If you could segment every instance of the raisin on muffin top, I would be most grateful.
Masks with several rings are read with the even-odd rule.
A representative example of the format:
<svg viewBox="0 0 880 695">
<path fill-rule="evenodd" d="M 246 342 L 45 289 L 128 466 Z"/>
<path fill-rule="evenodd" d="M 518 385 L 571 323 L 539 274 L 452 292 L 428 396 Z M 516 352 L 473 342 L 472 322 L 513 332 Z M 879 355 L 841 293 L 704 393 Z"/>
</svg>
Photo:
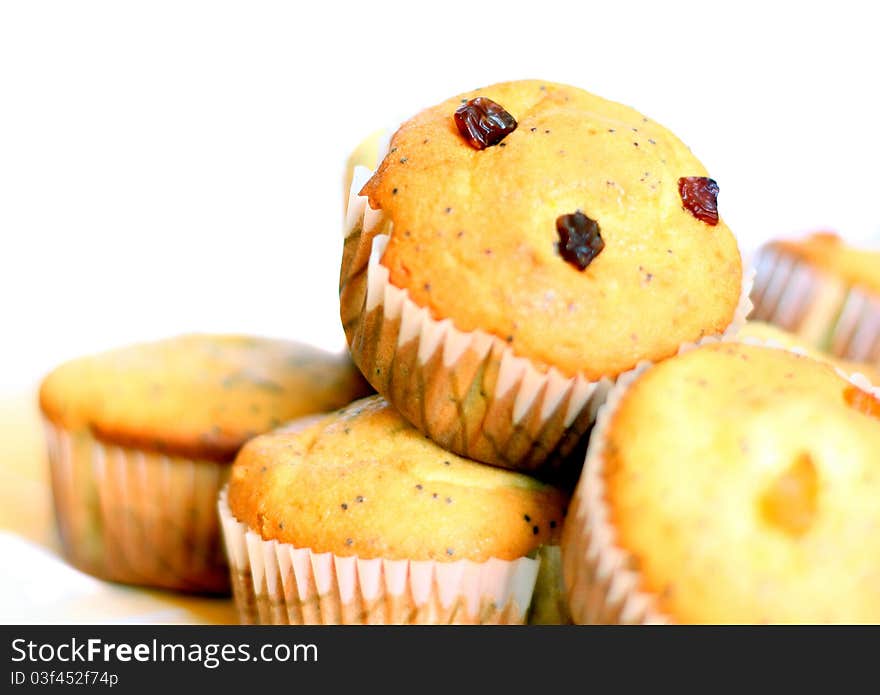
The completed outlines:
<svg viewBox="0 0 880 695">
<path fill-rule="evenodd" d="M 311 413 L 331 411 L 371 391 L 346 354 L 331 354 L 303 344 L 282 340 L 244 336 L 192 334 L 128 346 L 72 360 L 58 367 L 42 381 L 39 396 L 41 410 L 49 420 L 70 430 L 86 429 L 101 441 L 165 454 L 224 462 L 231 461 L 245 440 L 273 428 L 287 420 Z"/>
<path fill-rule="evenodd" d="M 509 561 L 528 554 L 542 544 L 557 542 L 568 498 L 564 492 L 526 476 L 476 463 L 441 449 L 417 431 L 378 395 L 355 403 L 298 432 L 280 431 L 261 436 L 244 445 L 232 468 L 228 499 L 233 515 L 263 537 L 317 551 L 368 558 L 450 561 L 465 559 L 480 562 L 493 557 Z"/>
<path fill-rule="evenodd" d="M 628 551 L 643 580 L 643 588 L 658 598 L 660 608 L 679 622 L 744 623 L 815 622 L 875 622 L 880 620 L 880 559 L 872 550 L 880 523 L 880 400 L 853 385 L 825 364 L 782 350 L 731 343 L 705 346 L 650 368 L 625 393 L 609 424 L 602 460 L 610 517 L 617 534 L 617 545 Z"/>
<path fill-rule="evenodd" d="M 465 331 L 481 329 L 510 343 L 515 352 L 542 367 L 553 366 L 568 376 L 581 373 L 592 379 L 619 374 L 643 359 L 659 360 L 674 353 L 680 345 L 723 330 L 731 323 L 740 295 L 743 269 L 736 241 L 724 222 L 713 216 L 716 189 L 703 166 L 671 132 L 630 108 L 565 85 L 529 80 L 494 85 L 455 97 L 422 112 L 402 125 L 392 138 L 390 150 L 362 192 L 391 224 L 390 239 L 381 261 L 389 269 L 391 284 L 407 289 L 414 302 Z M 499 121 L 509 133 L 479 150 L 466 133 L 495 128 Z M 455 112 L 479 99 L 465 126 L 457 124 Z M 485 99 L 503 108 L 517 123 L 497 118 Z M 377 225 L 375 233 L 390 227 Z"/>
</svg>

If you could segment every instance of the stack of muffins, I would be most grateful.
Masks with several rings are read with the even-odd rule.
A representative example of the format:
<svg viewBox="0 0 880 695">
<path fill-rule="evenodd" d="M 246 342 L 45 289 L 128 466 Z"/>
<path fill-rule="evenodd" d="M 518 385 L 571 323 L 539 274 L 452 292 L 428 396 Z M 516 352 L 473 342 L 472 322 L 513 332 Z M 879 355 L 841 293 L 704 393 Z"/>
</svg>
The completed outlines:
<svg viewBox="0 0 880 695">
<path fill-rule="evenodd" d="M 379 394 L 297 433 L 264 437 L 244 447 L 222 506 L 231 560 L 254 589 L 239 603 L 252 606 L 243 617 L 264 622 L 523 622 L 535 597 L 532 622 L 562 622 L 567 611 L 560 584 L 558 539 L 571 489 L 580 472 L 587 435 L 610 386 L 640 362 L 664 359 L 686 345 L 729 330 L 744 314 L 741 259 L 733 236 L 715 212 L 713 184 L 698 161 L 665 129 L 632 110 L 564 85 L 524 81 L 497 85 L 451 98 L 404 123 L 380 152 L 366 142 L 354 159 L 378 166 L 375 173 L 352 166 L 340 279 L 340 313 L 354 362 Z"/>
<path fill-rule="evenodd" d="M 718 186 L 684 144 L 666 129 L 631 109 L 569 86 L 529 80 L 495 85 L 453 97 L 408 119 L 387 142 L 367 140 L 350 160 L 339 299 L 350 356 L 334 356 L 308 386 L 290 387 L 275 369 L 298 371 L 296 358 L 276 365 L 260 354 L 210 369 L 196 356 L 182 368 L 190 382 L 240 380 L 244 393 L 182 390 L 124 355 L 113 357 L 114 380 L 128 396 L 90 387 L 71 397 L 90 377 L 49 377 L 43 390 L 60 527 L 67 555 L 81 568 L 112 579 L 199 590 L 199 572 L 186 584 L 164 580 L 164 566 L 202 568 L 205 538 L 217 545 L 217 524 L 157 529 L 160 518 L 204 519 L 202 499 L 217 500 L 234 596 L 243 623 L 393 623 L 731 622 L 880 619 L 878 596 L 867 589 L 880 564 L 854 550 L 875 521 L 871 467 L 879 465 L 880 401 L 866 381 L 792 352 L 734 342 L 751 307 L 750 288 L 735 238 L 717 212 Z M 207 451 L 187 444 L 224 442 L 208 486 L 171 460 L 184 454 L 192 467 Z M 125 463 L 109 477 L 107 446 Z M 154 409 L 153 388 L 176 393 Z M 123 523 L 138 529 L 142 543 L 117 532 Z M 154 473 L 145 473 L 145 457 L 161 458 Z M 363 399 L 362 376 L 378 394 Z M 76 457 L 64 437 L 82 440 Z M 245 404 L 265 390 L 256 410 Z M 200 548 L 189 558 L 177 547 Z"/>
</svg>

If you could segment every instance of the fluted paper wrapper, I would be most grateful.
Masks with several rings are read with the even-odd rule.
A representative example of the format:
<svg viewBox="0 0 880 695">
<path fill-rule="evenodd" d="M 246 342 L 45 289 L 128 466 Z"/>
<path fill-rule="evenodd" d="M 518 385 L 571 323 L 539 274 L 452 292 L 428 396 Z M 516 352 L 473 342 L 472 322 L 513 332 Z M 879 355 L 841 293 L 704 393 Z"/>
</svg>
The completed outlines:
<svg viewBox="0 0 880 695">
<path fill-rule="evenodd" d="M 70 431 L 44 419 L 56 521 L 64 556 L 74 567 L 100 578 L 120 582 L 197 593 L 224 594 L 229 592 L 229 578 L 216 511 L 216 498 L 228 475 L 228 464 L 177 458 L 102 443 L 86 431 Z"/>
<path fill-rule="evenodd" d="M 605 491 L 603 454 L 609 425 L 626 391 L 651 364 L 643 363 L 620 380 L 611 391 L 606 402 L 600 410 L 592 435 L 582 475 L 577 485 L 563 530 L 562 543 L 563 576 L 572 620 L 578 624 L 666 624 L 675 622 L 674 618 L 660 609 L 656 596 L 642 590 L 643 584 L 637 565 L 628 551 L 618 546 Z M 876 388 L 861 374 L 848 374 L 835 367 L 839 375 L 857 387 L 880 398 L 880 388 Z M 746 338 L 743 343 L 803 354 L 801 350 L 787 348 L 775 342 Z M 681 352 L 686 352 L 698 346 L 684 346 Z"/>
<path fill-rule="evenodd" d="M 835 356 L 851 361 L 880 365 L 880 296 L 859 287 L 852 286 L 773 243 L 760 248 L 755 257 L 756 276 L 752 292 L 754 308 L 751 318 L 774 324 L 800 336 L 810 344 Z"/>
<path fill-rule="evenodd" d="M 592 381 L 583 376 L 567 377 L 553 367 L 540 371 L 530 360 L 517 356 L 506 342 L 481 330 L 461 331 L 448 319 L 436 320 L 426 308 L 417 305 L 405 290 L 391 284 L 388 269 L 380 263 L 389 239 L 390 223 L 380 211 L 370 209 L 365 198 L 356 195 L 371 174 L 364 167 L 356 167 L 346 213 L 346 233 L 340 279 L 340 298 L 342 321 L 354 360 L 372 386 L 415 426 L 443 448 L 478 461 L 544 477 L 578 471 L 582 458 L 572 456 L 591 428 L 599 408 L 616 379 L 608 378 Z M 736 315 L 724 335 L 736 333 L 750 311 L 748 275 Z"/>
<path fill-rule="evenodd" d="M 224 489 L 219 498 L 218 505 L 230 566 L 234 597 L 242 624 L 330 625 L 335 624 L 522 624 L 527 616 L 539 567 L 539 560 L 524 557 L 511 561 L 493 559 L 483 562 L 464 560 L 448 562 L 370 559 L 316 552 L 273 540 L 265 540 L 232 515 Z"/>
</svg>

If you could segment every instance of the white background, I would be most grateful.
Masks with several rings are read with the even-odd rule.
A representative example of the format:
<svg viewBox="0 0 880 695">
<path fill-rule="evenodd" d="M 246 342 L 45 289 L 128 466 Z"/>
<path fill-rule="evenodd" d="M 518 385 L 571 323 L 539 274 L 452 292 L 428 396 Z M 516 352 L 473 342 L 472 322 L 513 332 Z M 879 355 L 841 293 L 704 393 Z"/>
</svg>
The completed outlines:
<svg viewBox="0 0 880 695">
<path fill-rule="evenodd" d="M 737 3 L 724 10 L 709 2 L 491 3 L 457 0 L 427 4 L 368 2 L 346 5 L 288 2 L 0 2 L 0 305 L 2 312 L 0 388 L 11 391 L 31 387 L 60 359 L 126 342 L 190 330 L 239 331 L 296 338 L 329 348 L 342 347 L 336 293 L 340 240 L 341 176 L 346 155 L 364 135 L 456 93 L 492 82 L 527 77 L 568 82 L 632 106 L 668 126 L 688 144 L 720 183 L 720 210 L 747 252 L 766 238 L 829 227 L 862 242 L 880 237 L 880 107 L 877 94 L 880 43 L 870 3 Z"/>
</svg>

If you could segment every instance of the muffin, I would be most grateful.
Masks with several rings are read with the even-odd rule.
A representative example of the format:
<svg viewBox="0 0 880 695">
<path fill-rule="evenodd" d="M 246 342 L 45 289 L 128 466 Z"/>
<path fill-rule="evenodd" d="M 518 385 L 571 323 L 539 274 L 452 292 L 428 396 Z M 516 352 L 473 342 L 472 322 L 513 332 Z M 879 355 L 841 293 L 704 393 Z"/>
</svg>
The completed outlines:
<svg viewBox="0 0 880 695">
<path fill-rule="evenodd" d="M 563 567 L 572 615 L 577 622 L 777 623 L 880 623 L 880 554 L 873 552 L 880 520 L 880 390 L 870 391 L 865 380 L 847 378 L 828 365 L 785 350 L 730 342 L 702 346 L 628 377 L 608 399 L 592 436 L 587 461 L 562 535 Z"/>
<path fill-rule="evenodd" d="M 812 346 L 838 357 L 857 362 L 880 364 L 880 250 L 871 250 L 848 245 L 835 233 L 819 232 L 800 239 L 772 241 L 759 249 L 755 257 L 756 276 L 752 294 L 754 305 L 752 318 L 772 323 L 797 334 Z"/>
<path fill-rule="evenodd" d="M 288 420 L 308 413 L 332 410 L 370 391 L 347 356 L 329 354 L 301 344 L 264 338 L 209 335 L 187 335 L 117 349 L 70 361 L 51 372 L 40 385 L 39 402 L 44 419 L 57 524 L 64 555 L 74 566 L 95 576 L 116 581 L 203 593 L 225 593 L 229 586 L 216 512 L 216 496 L 228 477 L 229 465 L 244 442 Z"/>
<path fill-rule="evenodd" d="M 563 492 L 522 474 L 478 464 L 441 449 L 406 422 L 382 397 L 374 396 L 299 428 L 260 436 L 244 446 L 233 465 L 228 490 L 221 495 L 219 506 L 230 560 L 234 594 L 242 622 L 282 624 L 393 623 L 522 623 L 527 615 L 540 562 L 534 557 L 541 546 L 557 544 L 568 497 Z"/>
<path fill-rule="evenodd" d="M 880 386 L 880 368 L 869 364 L 836 358 L 811 346 L 802 338 L 793 333 L 772 324 L 754 320 L 748 320 L 736 336 L 738 341 L 756 344 L 769 344 L 805 354 L 814 359 L 828 363 L 838 368 L 846 374 L 863 374 L 874 386 Z"/>
<path fill-rule="evenodd" d="M 482 462 L 541 475 L 554 475 L 589 429 L 611 383 L 641 362 L 667 359 L 683 345 L 731 330 L 745 310 L 741 259 L 735 238 L 716 212 L 717 186 L 697 159 L 672 133 L 634 110 L 569 86 L 529 80 L 500 84 L 456 96 L 415 116 L 396 131 L 378 168 L 349 206 L 340 280 L 341 316 L 354 359 L 370 383 L 419 429 L 444 448 Z"/>
</svg>

